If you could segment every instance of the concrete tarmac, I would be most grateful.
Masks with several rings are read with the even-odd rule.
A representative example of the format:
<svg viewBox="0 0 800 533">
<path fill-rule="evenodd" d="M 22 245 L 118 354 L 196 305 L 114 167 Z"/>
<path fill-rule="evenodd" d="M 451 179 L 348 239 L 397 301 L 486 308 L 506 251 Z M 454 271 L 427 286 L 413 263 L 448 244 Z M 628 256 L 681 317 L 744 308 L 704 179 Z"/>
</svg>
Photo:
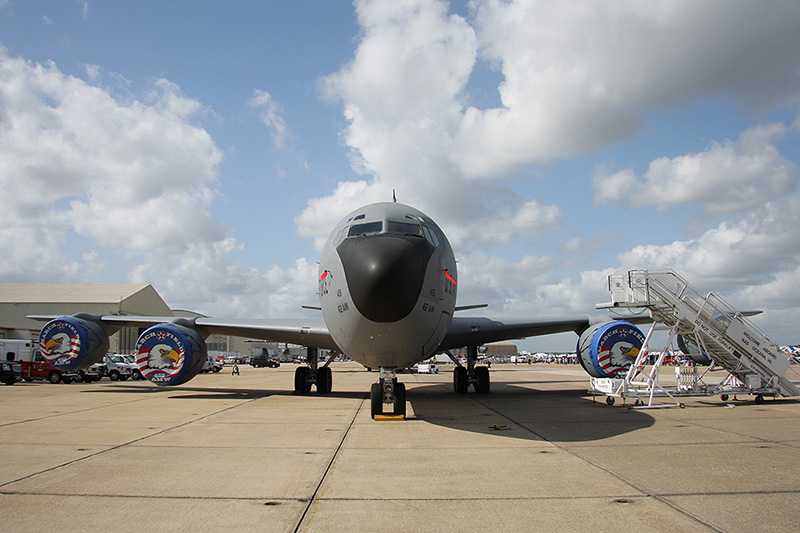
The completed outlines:
<svg viewBox="0 0 800 533">
<path fill-rule="evenodd" d="M 26 383 L 0 387 L 0 531 L 483 531 L 708 531 L 751 532 L 800 531 L 800 402 L 789 399 L 724 403 L 717 398 L 687 398 L 685 409 L 629 409 L 587 396 L 588 377 L 579 367 L 551 365 L 492 365 L 492 393 L 454 395 L 450 368 L 437 375 L 400 374 L 407 387 L 409 421 L 377 422 L 370 418 L 369 386 L 378 376 L 353 364 L 333 364 L 333 393 L 292 395 L 294 365 L 257 369 L 242 365 L 239 377 L 228 366 L 219 374 L 202 374 L 182 387 L 160 388 L 146 382 Z"/>
</svg>

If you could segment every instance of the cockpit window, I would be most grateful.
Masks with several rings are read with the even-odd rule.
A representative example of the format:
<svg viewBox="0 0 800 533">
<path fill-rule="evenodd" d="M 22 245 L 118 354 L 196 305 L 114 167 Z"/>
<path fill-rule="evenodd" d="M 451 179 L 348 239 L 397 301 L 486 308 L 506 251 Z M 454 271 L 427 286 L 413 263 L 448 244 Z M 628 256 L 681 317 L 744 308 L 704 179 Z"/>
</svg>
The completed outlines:
<svg viewBox="0 0 800 533">
<path fill-rule="evenodd" d="M 410 235 L 423 237 L 421 225 L 414 223 L 400 222 L 388 220 L 387 223 L 387 232 L 391 234 Z"/>
<path fill-rule="evenodd" d="M 423 230 L 425 238 L 435 247 L 438 247 L 439 243 L 436 233 L 431 230 L 427 227 L 423 226 Z"/>
<path fill-rule="evenodd" d="M 382 224 L 381 220 L 376 222 L 372 222 L 354 225 L 349 229 L 348 236 L 349 237 L 361 235 L 368 235 L 381 233 L 382 229 Z"/>
</svg>

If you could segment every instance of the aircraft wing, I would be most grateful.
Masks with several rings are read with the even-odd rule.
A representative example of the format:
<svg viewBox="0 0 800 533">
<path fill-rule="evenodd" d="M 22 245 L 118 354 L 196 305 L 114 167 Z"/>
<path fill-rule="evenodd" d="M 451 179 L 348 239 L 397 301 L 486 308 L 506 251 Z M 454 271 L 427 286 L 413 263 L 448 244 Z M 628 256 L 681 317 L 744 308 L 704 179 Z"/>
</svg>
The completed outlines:
<svg viewBox="0 0 800 533">
<path fill-rule="evenodd" d="M 642 323 L 653 322 L 648 315 L 624 316 L 604 315 L 583 315 L 540 317 L 534 318 L 500 318 L 494 319 L 483 317 L 454 317 L 439 349 L 450 349 L 468 346 L 476 346 L 499 341 L 566 332 L 574 332 L 579 334 L 592 325 L 617 320 L 625 320 L 632 323 Z"/>
<path fill-rule="evenodd" d="M 175 323 L 192 325 L 204 335 L 217 334 L 244 337 L 275 342 L 296 344 L 304 346 L 325 349 L 338 350 L 321 316 L 313 318 L 281 319 L 220 319 L 203 317 L 197 318 L 164 317 L 150 316 L 128 316 L 104 315 L 92 317 L 105 326 L 113 329 L 127 326 L 144 328 L 163 323 Z M 31 315 L 27 318 L 39 320 L 49 320 L 58 317 L 52 316 Z"/>
</svg>

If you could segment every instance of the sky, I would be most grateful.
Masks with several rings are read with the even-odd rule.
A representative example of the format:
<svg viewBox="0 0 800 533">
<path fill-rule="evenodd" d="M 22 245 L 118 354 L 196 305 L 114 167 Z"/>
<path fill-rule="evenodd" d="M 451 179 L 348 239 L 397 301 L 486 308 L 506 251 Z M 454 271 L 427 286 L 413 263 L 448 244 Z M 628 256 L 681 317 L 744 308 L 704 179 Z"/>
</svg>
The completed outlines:
<svg viewBox="0 0 800 533">
<path fill-rule="evenodd" d="M 679 0 L 660 1 L 358 0 L 352 3 L 309 1 L 147 1 L 127 2 L 0 0 L 0 283 L 151 283 L 172 308 L 189 309 L 217 317 L 299 317 L 314 313 L 299 306 L 317 304 L 317 260 L 328 233 L 342 216 L 362 205 L 393 198 L 422 210 L 443 228 L 455 250 L 459 271 L 458 305 L 489 303 L 475 315 L 515 317 L 594 313 L 596 304 L 608 301 L 607 275 L 635 269 L 673 269 L 704 293 L 714 291 L 737 308 L 764 310 L 753 321 L 778 344 L 800 343 L 800 189 L 800 4 L 795 1 Z M 528 351 L 575 350 L 574 333 L 520 341 Z"/>
</svg>

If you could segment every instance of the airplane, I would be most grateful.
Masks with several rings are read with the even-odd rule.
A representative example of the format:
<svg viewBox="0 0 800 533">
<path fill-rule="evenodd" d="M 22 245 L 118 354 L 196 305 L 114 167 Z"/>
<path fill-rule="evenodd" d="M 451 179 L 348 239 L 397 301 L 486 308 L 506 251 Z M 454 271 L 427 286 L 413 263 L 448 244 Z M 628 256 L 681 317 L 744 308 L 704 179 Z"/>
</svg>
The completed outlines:
<svg viewBox="0 0 800 533">
<path fill-rule="evenodd" d="M 76 314 L 63 317 L 31 315 L 30 319 L 48 320 L 39 336 L 43 357 L 65 372 L 87 367 L 103 358 L 109 347 L 109 336 L 124 326 L 146 328 L 135 344 L 136 361 L 142 375 L 159 386 L 184 384 L 199 373 L 208 355 L 204 339 L 213 334 L 233 335 L 301 345 L 307 348 L 307 364 L 296 368 L 293 392 L 305 395 L 314 386 L 321 395 L 332 391 L 331 361 L 340 353 L 370 369 L 379 369 L 378 380 L 371 386 L 371 417 L 406 417 L 406 390 L 396 373 L 438 353 L 446 353 L 454 360 L 453 386 L 455 393 L 466 394 L 471 386 L 479 395 L 491 392 L 489 367 L 477 364 L 479 347 L 487 343 L 571 331 L 578 335 L 577 350 L 582 367 L 593 377 L 612 377 L 627 370 L 645 339 L 634 323 L 650 322 L 649 316 L 627 317 L 625 322 L 610 314 L 523 318 L 519 319 L 457 316 L 457 312 L 487 306 L 483 305 L 456 306 L 458 275 L 454 252 L 442 229 L 426 214 L 410 206 L 395 202 L 382 202 L 364 206 L 348 214 L 333 228 L 321 253 L 318 272 L 319 306 L 310 307 L 321 311 L 321 317 L 293 319 L 247 319 L 189 318 Z M 466 364 L 461 364 L 452 351 L 466 346 Z M 319 350 L 327 350 L 331 355 L 322 363 Z"/>
</svg>

